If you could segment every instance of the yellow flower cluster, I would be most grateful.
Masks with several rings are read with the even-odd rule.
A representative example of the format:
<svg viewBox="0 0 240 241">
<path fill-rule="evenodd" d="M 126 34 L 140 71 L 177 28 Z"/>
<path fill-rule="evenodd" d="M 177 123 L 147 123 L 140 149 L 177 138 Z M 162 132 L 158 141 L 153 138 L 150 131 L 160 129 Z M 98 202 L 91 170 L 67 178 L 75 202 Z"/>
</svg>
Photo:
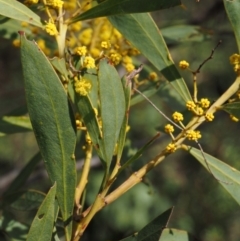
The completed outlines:
<svg viewBox="0 0 240 241">
<path fill-rule="evenodd" d="M 196 104 L 192 101 L 187 101 L 186 105 L 187 109 L 192 111 L 196 108 Z"/>
<path fill-rule="evenodd" d="M 210 121 L 209 122 L 213 121 L 214 117 L 213 113 L 206 113 L 205 115 L 206 121 Z"/>
<path fill-rule="evenodd" d="M 187 101 L 186 104 L 187 109 L 191 111 L 196 115 L 199 116 L 201 116 L 206 112 L 203 110 L 209 108 L 210 104 L 210 102 L 207 98 L 203 98 L 197 103 L 196 103 L 192 101 Z"/>
<path fill-rule="evenodd" d="M 240 55 L 235 53 L 236 54 L 231 55 L 229 59 L 231 64 L 234 66 L 234 70 L 235 72 L 239 72 L 240 70 Z"/>
<path fill-rule="evenodd" d="M 88 95 L 88 94 L 90 91 L 92 87 L 92 85 L 90 81 L 86 79 L 80 79 L 80 80 L 76 77 L 74 78 L 75 82 L 74 87 L 75 85 L 75 91 L 81 95 L 81 96 L 85 96 Z"/>
<path fill-rule="evenodd" d="M 93 68 L 95 68 L 95 61 L 92 57 L 88 56 L 86 56 L 83 61 L 83 67 L 84 67 L 88 69 Z"/>
<path fill-rule="evenodd" d="M 62 7 L 64 3 L 63 1 L 59 0 L 47 0 L 46 3 L 47 6 L 58 9 L 61 8 L 62 8 Z"/>
<path fill-rule="evenodd" d="M 189 63 L 187 61 L 183 60 L 179 62 L 179 67 L 184 70 L 185 68 L 186 70 L 189 66 Z"/>
<path fill-rule="evenodd" d="M 75 50 L 75 52 L 76 54 L 81 56 L 85 56 L 87 52 L 87 47 L 85 46 L 80 46 L 82 47 L 77 47 Z"/>
<path fill-rule="evenodd" d="M 194 140 L 195 141 L 201 138 L 201 133 L 199 131 L 189 130 L 187 131 L 186 132 L 186 136 L 188 139 L 189 140 Z"/>
<path fill-rule="evenodd" d="M 166 152 L 168 153 L 172 153 L 176 151 L 177 149 L 176 145 L 173 143 L 169 143 L 166 148 Z"/>
<path fill-rule="evenodd" d="M 166 133 L 170 133 L 174 132 L 174 127 L 170 124 L 168 124 L 164 127 L 166 128 L 164 128 Z"/>
<path fill-rule="evenodd" d="M 115 65 L 118 65 L 120 63 L 121 59 L 122 58 L 120 54 L 116 53 L 112 53 L 110 56 L 110 58 L 111 62 Z"/>
<path fill-rule="evenodd" d="M 45 30 L 49 35 L 53 36 L 58 34 L 58 31 L 55 24 L 50 21 L 46 24 L 45 29 Z"/>
<path fill-rule="evenodd" d="M 210 101 L 206 98 L 202 98 L 200 101 L 200 106 L 201 104 L 202 108 L 208 108 L 210 105 Z"/>
<path fill-rule="evenodd" d="M 174 112 L 172 116 L 173 120 L 176 122 L 184 121 L 182 120 L 184 119 L 182 114 L 178 112 Z"/>
<path fill-rule="evenodd" d="M 110 41 L 102 41 L 101 43 L 101 47 L 104 49 L 110 49 L 111 45 Z"/>
</svg>

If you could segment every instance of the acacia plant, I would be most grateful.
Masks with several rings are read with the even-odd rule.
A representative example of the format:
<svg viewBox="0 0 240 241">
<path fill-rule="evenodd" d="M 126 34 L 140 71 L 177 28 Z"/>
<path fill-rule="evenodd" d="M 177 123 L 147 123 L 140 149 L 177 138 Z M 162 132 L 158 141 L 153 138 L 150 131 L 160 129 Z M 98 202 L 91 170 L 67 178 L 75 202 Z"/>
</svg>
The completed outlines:
<svg viewBox="0 0 240 241">
<path fill-rule="evenodd" d="M 215 112 L 226 111 L 235 122 L 240 118 L 239 106 L 240 92 L 240 55 L 236 53 L 229 57 L 236 75 L 230 86 L 217 100 L 213 101 L 206 96 L 199 96 L 197 78 L 202 68 L 214 55 L 220 41 L 205 60 L 200 60 L 198 69 L 192 70 L 187 61 L 183 60 L 176 66 L 160 31 L 154 22 L 149 12 L 181 6 L 181 0 L 98 0 L 94 1 L 84 0 L 26 0 L 22 2 L 14 0 L 1 0 L 0 11 L 4 24 L 13 23 L 6 31 L 19 34 L 13 45 L 20 47 L 28 114 L 23 117 L 15 116 L 5 116 L 6 130 L 13 127 L 16 132 L 33 130 L 40 150 L 23 169 L 4 194 L 1 201 L 3 211 L 1 225 L 5 235 L 11 238 L 8 224 L 4 219 L 4 210 L 10 205 L 20 206 L 23 199 L 27 200 L 29 205 L 33 203 L 38 209 L 30 227 L 23 230 L 21 235 L 28 241 L 33 240 L 47 241 L 52 240 L 60 240 L 75 241 L 80 240 L 88 226 L 97 213 L 142 181 L 146 174 L 152 170 L 170 155 L 182 148 L 200 162 L 217 182 L 224 187 L 240 205 L 240 198 L 238 194 L 240 182 L 240 172 L 202 150 L 199 140 L 202 136 L 199 130 L 200 125 L 206 125 L 214 120 Z M 118 186 L 113 186 L 117 178 L 138 159 L 159 135 L 155 136 L 127 160 L 122 155 L 129 129 L 128 120 L 133 105 L 142 100 L 148 101 L 166 120 L 167 124 L 162 128 L 169 136 L 169 143 L 153 158 L 145 160 L 145 164 L 135 171 Z M 166 227 L 173 209 L 169 209 L 132 236 L 123 240 L 189 240 L 188 233 Z M 148 98 L 156 93 L 163 82 L 170 82 L 184 104 L 185 110 L 173 110 L 171 117 L 166 115 Z M 19 188 L 27 179 L 37 164 L 42 159 L 52 185 L 48 192 L 44 195 L 36 191 L 26 192 L 19 192 Z M 90 177 L 92 155 L 98 155 L 101 162 L 101 169 L 104 174 L 97 194 L 93 203 L 86 207 L 85 202 L 88 191 L 86 187 Z M 240 49 L 240 4 L 238 0 L 223 0 L 226 12 L 233 28 L 238 47 Z M 75 155 L 76 149 L 84 153 L 85 159 L 80 175 L 77 175 Z M 178 69 L 187 71 L 193 80 L 190 92 Z M 137 58 L 142 54 L 149 62 L 142 64 Z M 191 116 L 188 122 L 184 120 L 186 114 Z M 38 202 L 31 199 L 37 195 Z M 24 240 L 19 237 L 13 240 Z"/>
</svg>

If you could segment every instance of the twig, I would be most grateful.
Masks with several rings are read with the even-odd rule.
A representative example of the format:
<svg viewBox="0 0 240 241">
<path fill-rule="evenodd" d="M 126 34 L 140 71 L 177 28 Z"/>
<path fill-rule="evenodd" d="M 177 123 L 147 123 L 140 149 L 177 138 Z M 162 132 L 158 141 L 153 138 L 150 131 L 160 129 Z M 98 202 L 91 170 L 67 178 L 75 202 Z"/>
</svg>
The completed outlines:
<svg viewBox="0 0 240 241">
<path fill-rule="evenodd" d="M 219 40 L 219 41 L 215 47 L 216 48 L 212 49 L 210 56 L 202 62 L 199 66 L 197 70 L 192 72 L 194 74 L 200 73 L 200 70 L 206 62 L 212 59 L 215 51 L 222 42 L 222 40 Z"/>
</svg>

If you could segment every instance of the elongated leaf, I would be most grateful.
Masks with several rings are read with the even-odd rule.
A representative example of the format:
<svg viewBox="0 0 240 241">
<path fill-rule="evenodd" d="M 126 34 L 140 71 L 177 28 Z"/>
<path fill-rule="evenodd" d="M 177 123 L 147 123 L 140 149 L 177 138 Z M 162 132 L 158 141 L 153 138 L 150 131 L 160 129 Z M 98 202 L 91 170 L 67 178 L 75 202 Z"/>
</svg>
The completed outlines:
<svg viewBox="0 0 240 241">
<path fill-rule="evenodd" d="M 172 81 L 171 83 L 173 86 L 179 93 L 185 102 L 192 99 L 188 89 L 184 81 L 181 77 L 173 62 L 165 42 L 159 30 L 153 20 L 149 14 L 142 13 L 140 14 L 131 14 L 123 16 L 114 16 L 108 17 L 113 26 L 119 30 L 141 53 L 147 57 L 152 64 L 159 70 L 168 81 Z"/>
<path fill-rule="evenodd" d="M 40 27 L 44 26 L 42 24 L 39 16 L 33 12 L 27 7 L 21 3 L 15 0 L 0 0 L 0 15 L 5 16 L 9 18 L 19 20 L 17 21 L 22 21 L 27 22 L 31 24 L 36 26 Z"/>
<path fill-rule="evenodd" d="M 41 192 L 33 190 L 28 190 L 26 191 L 20 191 L 5 195 L 2 202 L 4 208 L 7 210 L 10 208 L 12 208 L 16 210 L 24 211 L 28 211 L 36 209 L 38 209 L 45 197 L 45 194 Z"/>
<path fill-rule="evenodd" d="M 89 97 L 87 96 L 81 96 L 77 94 L 76 93 L 75 98 L 77 104 L 78 110 L 88 131 L 91 138 L 91 140 L 97 151 L 100 157 L 103 158 L 103 154 L 102 152 L 103 148 L 102 141 L 101 133 L 97 118 L 95 113 L 91 102 Z"/>
<path fill-rule="evenodd" d="M 67 95 L 57 75 L 52 66 L 46 57 L 36 44 L 26 39 L 21 32 L 21 55 L 23 70 L 26 96 L 29 114 L 38 144 L 47 170 L 52 183 L 57 182 L 57 189 L 56 193 L 65 226 L 66 236 L 66 240 L 70 240 L 71 234 L 72 215 L 73 209 L 76 178 L 75 162 L 73 157 L 76 139 L 76 135 L 74 127 L 74 119 L 71 108 L 68 101 Z"/>
<path fill-rule="evenodd" d="M 122 241 L 158 241 L 163 229 L 167 227 L 169 221 L 173 211 L 173 208 L 170 208 L 170 209 L 166 211 L 160 215 L 151 222 L 144 227 L 143 229 L 129 237 L 121 240 Z"/>
<path fill-rule="evenodd" d="M 192 147 L 189 147 L 189 153 L 195 157 L 209 172 L 210 167 L 211 171 L 218 180 L 219 178 L 219 183 L 225 188 L 236 201 L 240 204 L 240 194 L 239 190 L 240 186 L 240 173 L 239 171 L 216 158 L 206 153 L 204 153 L 205 158 L 208 163 L 209 169 L 207 166 L 203 156 L 200 150 L 197 149 Z"/>
<path fill-rule="evenodd" d="M 98 73 L 99 81 L 99 86 L 100 106 L 102 122 L 102 132 L 104 144 L 103 150 L 104 160 L 109 167 L 114 151 L 115 145 L 117 142 L 125 113 L 125 98 L 121 80 L 114 66 L 112 66 L 106 59 L 100 60 L 99 69 L 99 75 Z"/>
<path fill-rule="evenodd" d="M 119 1 L 113 0 L 106 0 L 95 7 L 73 18 L 72 22 L 94 18 L 113 15 L 123 14 L 138 13 L 155 11 L 172 7 L 182 4 L 180 0 L 158 0 L 160 1 L 152 0 L 147 1 L 145 0 L 117 0 Z"/>
<path fill-rule="evenodd" d="M 240 53 L 240 27 L 239 29 L 240 21 L 240 14 L 239 16 L 240 8 L 240 1 L 238 0 L 236 0 L 228 1 L 227 0 L 222 2 L 224 2 L 225 9 L 227 13 L 229 19 L 232 25 L 236 40 L 238 46 L 238 50 Z"/>
<path fill-rule="evenodd" d="M 125 143 L 127 129 L 129 116 L 130 108 L 130 103 L 131 97 L 132 87 L 131 83 L 128 83 L 128 80 L 124 77 L 122 80 L 122 84 L 124 92 L 125 98 L 125 104 L 126 102 L 125 110 L 126 108 L 126 113 L 124 117 L 120 132 L 119 137 L 117 144 L 117 160 L 120 160 L 121 158 L 121 157 Z"/>
<path fill-rule="evenodd" d="M 163 230 L 160 238 L 159 241 L 198 241 L 200 240 L 196 238 L 191 235 L 187 232 L 183 230 L 180 230 L 167 228 Z"/>
<path fill-rule="evenodd" d="M 67 81 L 68 77 L 68 73 L 69 74 L 67 70 L 66 65 L 65 59 L 56 57 L 52 58 L 54 59 L 50 59 L 50 61 L 56 70 L 60 72 L 59 73 L 65 77 Z"/>
<path fill-rule="evenodd" d="M 12 134 L 22 132 L 32 131 L 32 126 L 29 117 L 23 116 L 5 116 L 0 119 L 0 136 L 3 136 L 7 134 Z"/>
<path fill-rule="evenodd" d="M 159 238 L 164 228 L 167 227 L 169 221 L 171 217 L 173 210 L 173 208 L 171 208 L 169 209 L 160 215 L 147 225 L 138 233 L 137 238 L 138 241 L 158 241 Z"/>
<path fill-rule="evenodd" d="M 38 152 L 27 164 L 21 171 L 18 175 L 10 185 L 8 188 L 6 193 L 5 194 L 11 193 L 11 192 L 19 190 L 20 186 L 21 188 L 25 182 L 31 174 L 34 169 L 38 163 L 39 163 L 42 158 L 40 152 Z"/>
<path fill-rule="evenodd" d="M 222 106 L 221 109 L 229 113 L 229 114 L 234 116 L 240 119 L 240 102 L 234 102 L 232 103 L 228 103 Z"/>
<path fill-rule="evenodd" d="M 54 185 L 50 190 L 47 195 L 40 207 L 33 221 L 27 237 L 27 241 L 47 241 L 51 240 L 55 218 L 55 202 L 56 188 L 56 184 L 54 184 Z"/>
</svg>

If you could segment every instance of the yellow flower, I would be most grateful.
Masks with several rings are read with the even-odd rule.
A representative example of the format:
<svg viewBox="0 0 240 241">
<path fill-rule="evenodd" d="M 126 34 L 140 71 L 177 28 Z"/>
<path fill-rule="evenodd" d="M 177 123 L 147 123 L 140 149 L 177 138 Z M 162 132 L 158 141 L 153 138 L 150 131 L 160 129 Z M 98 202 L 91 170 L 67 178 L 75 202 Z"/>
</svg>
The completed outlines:
<svg viewBox="0 0 240 241">
<path fill-rule="evenodd" d="M 110 41 L 102 41 L 101 43 L 101 47 L 104 49 L 108 49 L 112 46 L 111 45 Z"/>
<path fill-rule="evenodd" d="M 80 33 L 79 38 L 80 41 L 82 45 L 89 45 L 91 43 L 92 39 L 92 35 L 93 29 L 89 28 L 88 28 L 84 30 Z"/>
<path fill-rule="evenodd" d="M 166 133 L 170 133 L 174 132 L 174 127 L 170 124 L 168 124 L 164 127 L 166 128 L 164 128 Z"/>
<path fill-rule="evenodd" d="M 77 47 L 75 50 L 75 52 L 76 54 L 81 56 L 85 56 L 87 52 L 87 50 L 86 46 L 80 46 L 82 47 Z"/>
<path fill-rule="evenodd" d="M 28 27 L 29 25 L 29 23 L 25 22 L 21 22 L 21 26 L 24 27 Z"/>
<path fill-rule="evenodd" d="M 100 51 L 99 49 L 94 47 L 95 48 L 92 48 L 90 49 L 90 53 L 94 58 L 98 58 L 99 57 L 101 52 Z"/>
<path fill-rule="evenodd" d="M 123 63 L 126 64 L 132 64 L 132 58 L 128 56 L 124 56 L 122 60 Z"/>
<path fill-rule="evenodd" d="M 84 58 L 83 65 L 84 67 L 89 69 L 90 68 L 95 68 L 95 61 L 92 57 L 88 56 Z"/>
<path fill-rule="evenodd" d="M 235 53 L 236 54 L 231 55 L 229 59 L 230 61 L 230 63 L 234 65 L 235 64 L 239 64 L 240 62 L 240 55 Z"/>
<path fill-rule="evenodd" d="M 46 3 L 46 5 L 51 7 L 54 8 L 59 9 L 57 8 L 62 8 L 62 7 L 64 3 L 63 1 L 59 0 L 47 0 Z"/>
<path fill-rule="evenodd" d="M 81 96 L 85 96 L 88 95 L 88 94 L 90 91 L 92 87 L 92 85 L 90 81 L 86 79 L 80 79 L 80 80 L 76 77 L 74 78 L 75 82 L 74 87 L 75 85 L 75 91 L 81 95 Z"/>
<path fill-rule="evenodd" d="M 182 69 L 187 69 L 189 67 L 189 63 L 187 61 L 183 60 L 179 62 L 179 67 Z"/>
<path fill-rule="evenodd" d="M 133 64 L 129 63 L 123 66 L 125 67 L 125 68 L 128 73 L 134 70 L 135 68 L 135 66 Z"/>
<path fill-rule="evenodd" d="M 20 40 L 18 39 L 14 39 L 12 43 L 14 45 L 12 46 L 19 47 L 20 47 Z"/>
<path fill-rule="evenodd" d="M 110 56 L 111 63 L 112 61 L 114 65 L 116 65 L 120 63 L 121 59 L 121 55 L 117 53 L 112 53 Z"/>
<path fill-rule="evenodd" d="M 234 65 L 234 71 L 237 72 L 240 70 L 240 55 L 235 53 L 236 54 L 231 55 L 229 59 L 231 64 Z"/>
<path fill-rule="evenodd" d="M 173 120 L 176 122 L 184 121 L 182 120 L 184 119 L 182 114 L 178 112 L 174 112 L 172 116 Z"/>
<path fill-rule="evenodd" d="M 176 151 L 177 149 L 175 144 L 173 143 L 169 143 L 166 148 L 166 150 L 168 153 L 172 153 Z"/>
<path fill-rule="evenodd" d="M 49 35 L 53 36 L 58 34 L 58 31 L 55 24 L 50 21 L 46 24 L 45 29 L 45 30 Z"/>
<path fill-rule="evenodd" d="M 69 30 L 75 32 L 77 32 L 81 30 L 82 26 L 82 22 L 77 22 L 75 23 L 74 23 L 69 26 Z M 65 8 L 65 5 L 64 6 Z"/>
<path fill-rule="evenodd" d="M 196 110 L 195 111 L 196 114 L 200 116 L 203 115 L 204 111 L 201 107 L 197 106 Z"/>
<path fill-rule="evenodd" d="M 208 122 L 213 121 L 214 117 L 213 113 L 206 113 L 205 115 L 206 121 L 210 121 Z"/>
<path fill-rule="evenodd" d="M 152 72 L 150 73 L 148 78 L 151 80 L 153 80 L 153 81 L 158 79 L 158 76 L 156 72 Z"/>
<path fill-rule="evenodd" d="M 202 98 L 200 101 L 200 103 L 203 109 L 204 108 L 208 108 L 210 105 L 210 101 L 206 98 Z"/>
<path fill-rule="evenodd" d="M 189 130 L 186 132 L 186 138 L 187 136 L 188 140 L 194 140 L 195 141 L 201 138 L 201 133 L 199 131 Z"/>
<path fill-rule="evenodd" d="M 186 106 L 188 110 L 192 110 L 191 111 L 195 109 L 196 105 L 193 101 L 187 101 Z"/>
</svg>

